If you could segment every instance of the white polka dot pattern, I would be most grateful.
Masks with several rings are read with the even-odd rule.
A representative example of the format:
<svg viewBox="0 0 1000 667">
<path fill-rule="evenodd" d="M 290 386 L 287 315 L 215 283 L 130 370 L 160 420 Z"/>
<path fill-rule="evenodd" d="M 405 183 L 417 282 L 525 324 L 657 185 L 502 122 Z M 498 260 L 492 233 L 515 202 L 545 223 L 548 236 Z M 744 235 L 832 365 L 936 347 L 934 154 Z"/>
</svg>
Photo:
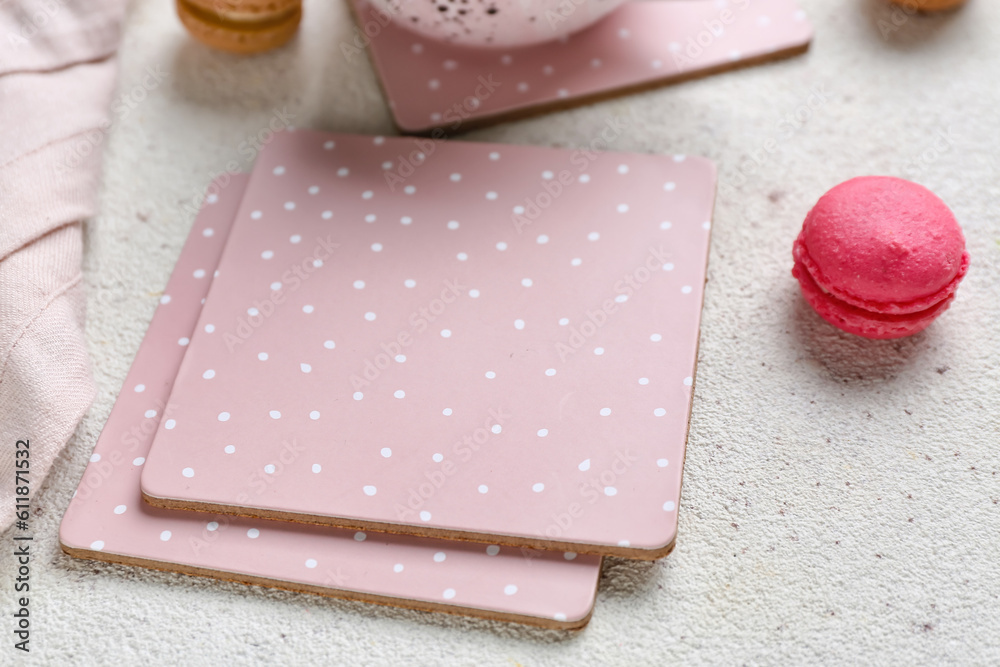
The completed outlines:
<svg viewBox="0 0 1000 667">
<path fill-rule="evenodd" d="M 327 135 L 298 130 L 277 135 L 261 154 L 243 208 L 263 211 L 259 222 L 241 216 L 229 239 L 200 321 L 216 323 L 214 335 L 195 332 L 175 384 L 174 428 L 158 432 L 142 477 L 147 494 L 205 505 L 251 506 L 262 512 L 295 512 L 320 522 L 393 523 L 402 532 L 449 530 L 550 539 L 618 552 L 623 540 L 635 551 L 659 551 L 673 542 L 675 515 L 664 516 L 662 504 L 679 498 L 682 466 L 657 467 L 657 458 L 683 461 L 709 235 L 701 223 L 711 217 L 715 168 L 701 157 L 601 154 L 581 167 L 571 151 L 511 146 L 494 162 L 490 147 L 464 142 L 441 143 L 429 159 L 393 187 L 381 165 L 412 148 L 412 140 L 336 135 L 334 150 L 323 149 Z M 297 266 L 304 276 L 273 300 L 271 267 Z M 596 506 L 565 526 L 549 518 L 575 503 Z M 245 497 L 247 484 L 231 481 L 264 478 L 268 492 Z M 276 249 L 270 265 L 258 258 L 261 247 Z M 319 184 L 318 194 L 302 198 L 303 183 Z M 331 207 L 337 212 L 335 225 L 317 215 Z M 237 453 L 220 457 L 220 447 L 233 442 Z M 394 224 L 402 212 L 413 218 L 411 226 Z M 586 186 L 575 181 L 582 170 L 592 177 Z M 301 239 L 289 245 L 290 229 Z"/>
<path fill-rule="evenodd" d="M 193 266 L 211 267 L 217 263 L 247 179 L 235 176 L 227 187 L 218 186 L 219 200 L 197 218 L 187 243 L 168 287 L 174 298 L 156 314 L 125 382 L 126 389 L 115 404 L 63 521 L 60 538 L 75 552 L 103 551 L 106 559 L 130 558 L 153 562 L 159 569 L 217 571 L 226 579 L 249 577 L 288 589 L 304 585 L 334 594 L 345 587 L 393 604 L 446 604 L 457 611 L 480 615 L 513 614 L 527 621 L 550 619 L 566 607 L 572 612 L 566 625 L 579 625 L 592 607 L 600 560 L 593 556 L 583 567 L 565 568 L 557 554 L 532 552 L 530 560 L 519 549 L 492 555 L 480 544 L 433 542 L 405 537 L 352 531 L 225 517 L 210 517 L 194 512 L 158 510 L 147 512 L 138 487 L 149 445 L 161 414 L 173 415 L 174 407 L 167 394 L 185 350 L 175 342 L 182 335 L 195 337 L 196 321 L 209 280 L 192 278 Z M 293 448 L 272 457 L 277 479 L 296 464 L 308 469 L 313 460 Z M 237 440 L 239 446 L 218 442 L 211 455 L 228 461 L 250 452 Z M 278 345 L 269 363 L 299 363 Z M 309 405 L 282 410 L 282 422 L 294 414 L 306 417 Z M 237 402 L 229 425 L 244 417 L 244 404 Z M 518 595 L 504 595 L 504 587 L 514 581 L 519 587 Z M 455 599 L 443 599 L 442 590 L 457 590 Z M 444 562 L 434 561 L 438 552 L 447 554 Z M 187 482 L 200 479 L 183 477 L 177 469 L 173 473 Z M 257 348 L 247 353 L 256 365 Z M 201 233 L 208 225 L 215 231 L 211 236 Z M 178 420 L 176 429 L 187 428 L 186 422 Z M 130 391 L 143 382 L 144 392 Z M 382 456 L 393 455 L 387 447 Z"/>
</svg>

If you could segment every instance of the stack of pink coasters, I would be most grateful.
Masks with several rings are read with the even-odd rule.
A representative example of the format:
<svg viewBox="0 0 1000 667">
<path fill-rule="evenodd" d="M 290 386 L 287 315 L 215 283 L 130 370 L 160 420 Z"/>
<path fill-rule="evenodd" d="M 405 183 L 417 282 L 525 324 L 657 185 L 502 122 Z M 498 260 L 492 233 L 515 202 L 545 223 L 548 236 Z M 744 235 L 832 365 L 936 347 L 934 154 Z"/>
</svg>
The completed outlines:
<svg viewBox="0 0 1000 667">
<path fill-rule="evenodd" d="M 674 544 L 715 181 L 714 166 L 700 158 L 437 142 L 342 135 L 297 130 L 280 134 L 262 152 L 251 176 L 212 187 L 62 526 L 61 542 L 74 555 L 372 601 L 570 628 L 584 625 L 591 613 L 602 554 L 648 559 L 664 556 Z"/>
</svg>

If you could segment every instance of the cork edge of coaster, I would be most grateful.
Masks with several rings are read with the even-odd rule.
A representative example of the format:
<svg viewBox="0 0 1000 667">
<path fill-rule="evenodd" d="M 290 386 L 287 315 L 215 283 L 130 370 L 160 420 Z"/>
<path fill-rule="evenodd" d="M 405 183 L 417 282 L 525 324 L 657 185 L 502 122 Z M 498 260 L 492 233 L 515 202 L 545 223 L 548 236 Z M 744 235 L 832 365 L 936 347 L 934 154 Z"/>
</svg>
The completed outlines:
<svg viewBox="0 0 1000 667">
<path fill-rule="evenodd" d="M 280 579 L 214 569 L 153 559 L 73 547 L 66 544 L 60 539 L 60 547 L 69 556 L 83 560 L 90 560 L 128 566 L 263 587 L 298 593 L 307 593 L 331 598 L 362 602 L 416 611 L 445 613 L 452 615 L 528 625 L 551 630 L 576 631 L 585 627 L 593 615 L 599 578 L 595 583 L 594 595 L 586 615 L 578 620 L 564 621 L 534 616 L 396 597 L 343 589 L 336 589 Z"/>
<path fill-rule="evenodd" d="M 417 128 L 407 128 L 400 124 L 373 54 L 370 43 L 364 49 L 395 128 L 400 134 L 437 138 L 452 136 L 502 123 L 529 119 L 550 113 L 573 109 L 707 77 L 722 73 L 782 60 L 808 52 L 815 32 L 811 31 L 803 43 L 745 59 L 723 63 L 702 69 L 668 75 L 637 83 L 608 88 L 600 91 L 546 102 L 463 120 L 458 127 L 451 128 L 447 125 L 433 125 Z M 346 0 L 355 25 L 359 26 L 362 18 L 352 0 Z M 670 0 L 656 0 L 664 3 Z"/>
</svg>

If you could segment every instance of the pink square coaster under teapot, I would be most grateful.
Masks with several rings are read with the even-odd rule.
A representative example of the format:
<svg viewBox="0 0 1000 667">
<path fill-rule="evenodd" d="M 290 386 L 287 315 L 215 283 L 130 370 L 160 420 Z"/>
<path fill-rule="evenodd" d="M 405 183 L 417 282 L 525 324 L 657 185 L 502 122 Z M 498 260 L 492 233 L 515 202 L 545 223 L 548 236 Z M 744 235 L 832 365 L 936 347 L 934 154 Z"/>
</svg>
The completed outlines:
<svg viewBox="0 0 1000 667">
<path fill-rule="evenodd" d="M 812 39 L 813 29 L 795 0 L 632 0 L 591 26 L 564 39 L 529 47 L 474 49 L 431 39 L 397 26 L 365 0 L 351 0 L 359 26 L 356 40 L 340 45 L 347 58 L 360 58 L 366 44 L 398 128 L 405 132 L 456 131 L 512 117 L 594 101 L 601 98 L 774 59 L 804 51 Z"/>
<path fill-rule="evenodd" d="M 64 550 L 74 556 L 399 606 L 474 615 L 559 628 L 582 627 L 590 618 L 600 571 L 600 557 L 514 549 L 493 544 L 451 542 L 272 521 L 264 521 L 150 507 L 141 500 L 139 479 L 157 423 L 175 418 L 170 389 L 192 333 L 248 178 L 235 175 L 230 183 L 216 183 L 196 221 L 114 407 L 62 523 L 59 537 Z"/>
<path fill-rule="evenodd" d="M 159 427 L 141 478 L 144 495 L 151 504 L 385 531 L 640 558 L 664 556 L 674 543 L 715 185 L 715 168 L 708 160 L 680 155 L 646 155 L 330 134 L 299 130 L 278 134 L 257 162 L 170 399 L 174 411 Z M 402 180 L 393 166 L 411 158 L 419 163 Z"/>
</svg>

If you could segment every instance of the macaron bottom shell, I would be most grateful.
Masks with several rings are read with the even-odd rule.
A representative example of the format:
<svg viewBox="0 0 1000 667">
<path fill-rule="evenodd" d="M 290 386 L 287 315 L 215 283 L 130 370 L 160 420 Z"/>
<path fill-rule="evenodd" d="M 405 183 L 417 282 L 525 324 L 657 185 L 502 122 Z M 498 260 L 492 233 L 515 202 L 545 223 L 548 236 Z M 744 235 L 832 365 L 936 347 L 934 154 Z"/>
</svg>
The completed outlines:
<svg viewBox="0 0 1000 667">
<path fill-rule="evenodd" d="M 892 339 L 905 337 L 918 333 L 926 328 L 949 307 L 954 298 L 954 294 L 925 310 L 901 315 L 885 314 L 865 310 L 842 301 L 820 287 L 800 260 L 793 266 L 792 273 L 799 283 L 803 296 L 810 305 L 824 320 L 842 330 L 852 334 L 872 339 Z"/>
</svg>

